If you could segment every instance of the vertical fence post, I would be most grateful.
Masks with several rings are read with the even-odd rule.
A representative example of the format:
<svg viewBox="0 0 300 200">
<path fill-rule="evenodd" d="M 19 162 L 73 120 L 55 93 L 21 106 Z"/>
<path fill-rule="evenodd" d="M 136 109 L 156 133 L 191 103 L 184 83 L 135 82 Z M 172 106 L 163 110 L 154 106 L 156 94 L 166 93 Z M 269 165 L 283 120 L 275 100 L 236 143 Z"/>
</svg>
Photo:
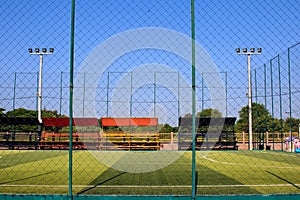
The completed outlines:
<svg viewBox="0 0 300 200">
<path fill-rule="evenodd" d="M 204 75 L 205 75 L 202 71 L 201 75 L 202 74 L 201 78 L 201 82 L 202 88 L 201 86 L 201 91 L 202 97 L 201 95 L 202 102 L 201 100 L 202 103 L 201 110 L 204 110 L 204 106 L 205 108 L 204 103 Z"/>
<path fill-rule="evenodd" d="M 36 72 L 36 94 L 38 93 L 38 88 L 39 76 L 39 72 Z M 38 115 L 38 96 L 36 95 L 36 119 Z"/>
<path fill-rule="evenodd" d="M 280 62 L 280 56 L 278 53 L 278 73 L 279 81 L 278 79 L 279 89 L 279 95 L 280 111 L 280 130 L 281 146 L 281 151 L 283 151 L 283 136 L 282 125 L 283 127 L 282 122 L 283 122 L 282 119 L 283 121 L 282 116 L 282 93 L 281 88 L 282 90 L 281 85 L 281 71 L 280 67 L 281 69 Z"/>
<path fill-rule="evenodd" d="M 254 71 L 255 87 L 255 102 L 258 103 L 258 99 L 257 88 L 257 77 L 256 68 Z"/>
<path fill-rule="evenodd" d="M 272 122 L 271 126 L 273 127 L 271 127 L 272 131 L 272 136 L 273 152 L 274 150 L 274 102 L 273 87 L 273 69 L 272 60 L 274 59 L 273 57 L 270 61 L 270 69 L 271 85 L 271 110 Z"/>
<path fill-rule="evenodd" d="M 262 138 L 260 130 L 256 132 L 256 131 L 258 127 L 257 123 L 255 123 L 254 126 L 254 133 L 253 137 L 255 142 L 254 145 L 255 143 L 255 148 L 260 150 L 260 145 L 263 145 L 264 148 L 264 144 L 260 141 L 263 140 L 260 138 Z M 257 86 L 257 76 L 256 69 L 254 69 L 254 81 L 255 97 L 255 103 L 259 102 L 258 101 Z M 258 111 L 259 110 L 255 109 L 255 120 L 258 116 Z"/>
<path fill-rule="evenodd" d="M 195 199 L 196 197 L 196 168 L 196 151 L 195 153 L 196 145 L 196 125 L 195 121 L 196 119 L 195 115 L 196 111 L 196 93 L 195 88 L 196 90 L 195 77 L 195 18 L 194 20 L 195 15 L 194 10 L 195 6 L 194 4 L 194 0 L 191 0 L 191 25 L 192 45 L 192 199 Z"/>
<path fill-rule="evenodd" d="M 267 80 L 266 75 L 266 64 L 264 64 L 264 104 L 266 111 L 267 109 L 267 82 L 266 78 Z M 265 136 L 266 140 L 265 142 L 267 146 L 268 144 L 268 136 L 267 138 L 268 131 L 268 127 L 265 127 L 264 130 L 264 134 L 266 134 Z"/>
<path fill-rule="evenodd" d="M 108 117 L 108 113 L 109 107 L 108 105 L 109 101 L 109 86 L 110 76 L 109 78 L 110 72 L 108 71 L 107 83 L 107 87 L 106 102 L 106 117 Z"/>
<path fill-rule="evenodd" d="M 291 74 L 290 63 L 290 48 L 288 48 L 288 81 L 289 97 L 289 112 L 290 124 L 289 122 L 290 128 L 289 126 L 290 134 L 290 150 L 292 153 L 292 103 L 291 86 L 291 76 L 290 72 Z"/>
<path fill-rule="evenodd" d="M 264 64 L 264 104 L 266 110 L 267 108 L 267 87 L 266 72 L 266 64 Z"/>
<path fill-rule="evenodd" d="M 72 0 L 71 15 L 71 24 L 70 53 L 70 85 L 69 109 L 69 119 L 70 117 L 69 126 L 69 199 L 71 200 L 73 199 L 72 182 L 73 178 L 72 177 L 72 168 L 73 170 L 72 161 L 73 161 L 72 156 L 72 146 L 73 134 L 72 136 L 73 130 L 73 83 L 74 63 L 74 39 L 75 19 L 75 0 Z"/>
<path fill-rule="evenodd" d="M 225 92 L 226 106 L 226 112 L 225 110 L 226 115 L 225 115 L 227 118 L 228 114 L 228 86 L 227 75 L 227 71 L 225 71 Z"/>
<path fill-rule="evenodd" d="M 290 49 L 300 44 L 300 42 L 298 42 L 298 43 L 288 48 L 288 82 L 289 88 L 288 86 L 289 90 L 289 112 L 290 124 L 289 122 L 290 128 L 290 132 L 291 142 L 290 140 L 291 144 L 291 149 L 290 149 L 292 152 L 292 101 L 291 84 L 291 71 L 290 54 Z"/>
<path fill-rule="evenodd" d="M 60 81 L 60 102 L 59 106 L 60 104 L 59 109 L 59 113 L 61 116 L 62 104 L 62 93 L 63 83 L 62 85 L 63 79 L 63 72 L 61 72 Z"/>
<path fill-rule="evenodd" d="M 106 117 L 108 117 L 108 102 L 109 88 L 109 72 L 107 72 L 107 78 L 106 93 Z"/>
<path fill-rule="evenodd" d="M 133 74 L 131 73 L 133 73 L 131 70 L 130 75 L 130 117 L 132 117 L 132 112 L 133 114 L 132 108 L 133 94 Z"/>
<path fill-rule="evenodd" d="M 156 117 L 156 88 L 157 90 L 156 85 L 156 70 L 154 73 L 154 103 L 153 101 L 154 105 L 153 104 L 154 108 L 153 107 L 154 111 L 154 116 L 152 117 Z"/>
<path fill-rule="evenodd" d="M 178 103 L 177 101 L 178 105 L 178 116 L 177 118 L 178 120 L 181 114 L 180 111 L 180 76 L 179 72 L 177 72 L 178 86 L 177 91 L 178 89 Z"/>
<path fill-rule="evenodd" d="M 13 95 L 13 107 L 14 117 L 15 115 L 15 108 L 16 94 L 16 86 L 17 76 L 17 72 L 15 72 L 14 75 L 14 80 Z"/>
<path fill-rule="evenodd" d="M 83 118 L 85 115 L 85 88 L 86 76 L 86 72 L 84 72 L 83 75 Z"/>
<path fill-rule="evenodd" d="M 253 136 L 252 119 L 252 88 L 251 71 L 251 63 L 250 65 L 251 59 L 251 55 L 249 54 L 247 54 L 247 59 L 248 77 L 248 103 L 249 115 L 248 119 L 249 123 L 249 150 L 253 150 Z"/>
</svg>

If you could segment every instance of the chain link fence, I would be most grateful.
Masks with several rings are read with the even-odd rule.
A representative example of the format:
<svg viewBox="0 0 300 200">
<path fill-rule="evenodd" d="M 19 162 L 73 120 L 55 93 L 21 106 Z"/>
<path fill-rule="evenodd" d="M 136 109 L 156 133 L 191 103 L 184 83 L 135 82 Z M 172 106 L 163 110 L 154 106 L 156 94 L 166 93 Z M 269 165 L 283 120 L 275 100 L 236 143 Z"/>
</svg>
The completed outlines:
<svg viewBox="0 0 300 200">
<path fill-rule="evenodd" d="M 285 1 L 257 0 L 247 2 L 227 1 L 177 1 L 173 0 L 131 1 L 75 1 L 75 36 L 71 36 L 71 1 L 4 1 L 0 5 L 1 30 L 0 37 L 2 49 L 0 56 L 1 81 L 0 88 L 0 137 L 0 194 L 11 194 L 112 195 L 168 195 L 173 196 L 220 195 L 269 194 L 299 194 L 299 156 L 296 152 L 300 149 L 299 79 L 300 69 L 299 17 L 300 3 L 296 0 Z M 71 55 L 74 55 L 74 68 L 70 71 Z M 74 38 L 74 54 L 69 52 Z M 252 115 L 252 122 L 248 122 L 250 110 Z M 73 108 L 70 116 L 70 97 Z M 262 47 L 262 52 L 258 54 L 257 49 Z M 70 122 L 75 126 L 70 131 Z M 249 110 L 249 99 L 252 103 Z"/>
</svg>

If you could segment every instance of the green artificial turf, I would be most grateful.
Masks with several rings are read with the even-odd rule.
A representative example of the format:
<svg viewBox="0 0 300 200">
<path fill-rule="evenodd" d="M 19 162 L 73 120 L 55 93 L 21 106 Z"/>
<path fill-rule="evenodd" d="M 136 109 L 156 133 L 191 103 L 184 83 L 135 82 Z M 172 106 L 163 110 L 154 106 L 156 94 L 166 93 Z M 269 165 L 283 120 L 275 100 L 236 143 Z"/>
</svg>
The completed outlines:
<svg viewBox="0 0 300 200">
<path fill-rule="evenodd" d="M 191 195 L 191 152 L 177 152 L 171 151 L 151 152 L 121 152 L 115 151 L 107 152 L 73 151 L 73 194 L 128 195 Z M 266 151 L 214 151 L 206 152 L 200 151 L 196 153 L 197 189 L 197 195 L 221 195 L 244 194 L 289 194 L 300 193 L 300 155 L 293 153 Z M 69 170 L 68 151 L 46 151 L 36 150 L 24 151 L 0 150 L 0 193 L 11 194 L 19 193 L 32 194 L 68 194 L 69 180 Z"/>
</svg>

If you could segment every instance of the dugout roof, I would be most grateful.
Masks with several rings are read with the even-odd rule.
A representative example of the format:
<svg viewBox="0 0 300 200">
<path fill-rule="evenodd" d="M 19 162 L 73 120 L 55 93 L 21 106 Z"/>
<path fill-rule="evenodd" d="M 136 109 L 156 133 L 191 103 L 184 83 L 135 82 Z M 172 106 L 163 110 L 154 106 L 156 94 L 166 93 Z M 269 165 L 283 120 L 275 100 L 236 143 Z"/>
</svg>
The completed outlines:
<svg viewBox="0 0 300 200">
<path fill-rule="evenodd" d="M 38 124 L 38 122 L 37 118 L 23 117 L 0 117 L 0 125 L 4 126 L 15 125 L 15 126 L 22 125 L 26 125 L 33 126 Z"/>
<path fill-rule="evenodd" d="M 102 127 L 115 126 L 158 126 L 158 118 L 101 118 L 101 123 Z"/>
<path fill-rule="evenodd" d="M 235 124 L 236 118 L 237 117 L 225 117 L 215 118 L 201 117 L 197 117 L 196 120 L 196 127 L 201 128 L 199 127 L 210 126 L 232 126 Z M 192 126 L 192 118 L 190 117 L 180 117 L 179 120 L 179 126 L 182 127 L 187 127 Z"/>
<path fill-rule="evenodd" d="M 42 118 L 44 126 L 49 127 L 49 126 L 60 127 L 66 127 L 70 125 L 70 118 Z M 98 119 L 96 118 L 73 118 L 72 124 L 74 125 L 72 126 L 99 126 Z"/>
</svg>

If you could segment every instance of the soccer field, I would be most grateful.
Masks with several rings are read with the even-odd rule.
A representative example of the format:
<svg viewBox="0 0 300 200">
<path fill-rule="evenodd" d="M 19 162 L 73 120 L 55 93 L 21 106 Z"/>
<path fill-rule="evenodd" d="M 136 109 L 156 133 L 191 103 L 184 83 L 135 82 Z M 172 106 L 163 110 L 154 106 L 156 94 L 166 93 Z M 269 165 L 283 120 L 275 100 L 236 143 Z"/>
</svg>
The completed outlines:
<svg viewBox="0 0 300 200">
<path fill-rule="evenodd" d="M 73 194 L 128 195 L 191 195 L 191 152 L 162 151 L 148 152 L 112 152 L 73 151 Z M 196 155 L 197 187 L 197 195 L 264 194 L 275 194 L 300 193 L 300 155 L 292 153 L 265 151 L 212 151 L 208 152 L 198 151 Z M 0 154 L 0 193 L 51 194 L 67 194 L 69 185 L 68 158 L 68 151 L 14 151 L 2 150 Z"/>
</svg>

